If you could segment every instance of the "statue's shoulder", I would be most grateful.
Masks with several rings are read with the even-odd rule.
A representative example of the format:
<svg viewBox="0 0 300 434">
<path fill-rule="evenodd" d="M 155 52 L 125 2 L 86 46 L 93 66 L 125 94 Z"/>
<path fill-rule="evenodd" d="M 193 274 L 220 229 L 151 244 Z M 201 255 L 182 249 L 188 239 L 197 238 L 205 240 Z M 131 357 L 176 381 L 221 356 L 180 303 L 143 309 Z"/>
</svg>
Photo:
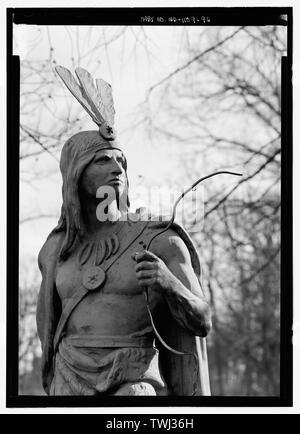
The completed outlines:
<svg viewBox="0 0 300 434">
<path fill-rule="evenodd" d="M 147 226 L 148 232 L 153 234 L 161 232 L 160 238 L 165 240 L 182 238 L 182 233 L 186 231 L 178 224 L 173 222 L 170 227 L 169 225 L 171 216 L 162 215 L 148 214 L 148 221 Z"/>
<path fill-rule="evenodd" d="M 185 231 L 179 225 L 174 223 L 169 227 L 170 217 L 151 215 L 148 219 L 146 233 L 145 233 L 148 243 L 153 237 L 153 243 L 151 240 L 151 249 L 157 252 L 158 254 L 161 253 L 172 255 L 176 251 L 186 253 L 187 251 Z"/>
<path fill-rule="evenodd" d="M 149 226 L 149 234 L 150 238 L 155 237 L 151 243 L 150 250 L 162 257 L 169 260 L 175 257 L 187 258 L 189 256 L 188 249 L 186 244 L 186 240 L 178 232 L 175 227 L 171 226 L 170 228 L 167 228 L 167 224 L 158 224 L 152 221 Z"/>
<path fill-rule="evenodd" d="M 181 262 L 188 262 L 191 260 L 192 265 L 196 274 L 200 276 L 201 272 L 198 254 L 192 239 L 185 229 L 180 224 L 173 222 L 169 228 L 170 216 L 160 216 L 151 214 L 144 211 L 145 213 L 145 219 L 148 218 L 147 228 L 145 232 L 145 244 L 147 245 L 152 238 L 157 235 L 151 243 L 150 250 L 164 259 L 167 260 L 176 256 Z"/>
<path fill-rule="evenodd" d="M 58 257 L 58 252 L 61 246 L 62 241 L 64 237 L 64 233 L 62 232 L 58 232 L 56 233 L 51 233 L 43 245 L 39 253 L 38 258 L 38 262 L 40 269 L 43 269 L 53 258 L 57 259 Z"/>
</svg>

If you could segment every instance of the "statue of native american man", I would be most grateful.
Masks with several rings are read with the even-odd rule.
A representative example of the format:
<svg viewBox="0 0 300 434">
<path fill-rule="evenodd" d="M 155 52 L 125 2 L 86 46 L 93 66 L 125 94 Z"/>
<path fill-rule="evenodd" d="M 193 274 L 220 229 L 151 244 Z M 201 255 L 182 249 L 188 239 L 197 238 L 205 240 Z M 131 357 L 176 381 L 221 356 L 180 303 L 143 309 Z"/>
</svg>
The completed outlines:
<svg viewBox="0 0 300 434">
<path fill-rule="evenodd" d="M 166 223 L 148 218 L 141 218 L 141 214 L 129 212 L 127 161 L 114 129 L 114 108 L 111 86 L 100 78 L 94 81 L 91 75 L 81 67 L 76 69 L 77 80 L 65 67 L 59 66 L 55 69 L 64 83 L 98 126 L 98 130 L 78 132 L 67 141 L 62 150 L 60 164 L 63 182 L 61 215 L 57 225 L 48 237 L 39 254 L 39 263 L 42 279 L 37 308 L 37 327 L 42 346 L 42 376 L 44 389 L 48 395 L 108 395 L 189 396 L 210 395 L 205 338 L 211 326 L 210 307 L 201 289 L 199 259 L 191 239 L 182 227 L 174 222 L 166 228 Z"/>
</svg>

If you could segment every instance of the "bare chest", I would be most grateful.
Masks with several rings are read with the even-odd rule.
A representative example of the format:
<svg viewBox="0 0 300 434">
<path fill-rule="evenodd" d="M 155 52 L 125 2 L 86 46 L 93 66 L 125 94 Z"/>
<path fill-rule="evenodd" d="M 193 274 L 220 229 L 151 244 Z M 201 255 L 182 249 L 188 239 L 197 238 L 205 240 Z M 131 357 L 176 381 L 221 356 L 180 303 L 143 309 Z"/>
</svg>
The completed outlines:
<svg viewBox="0 0 300 434">
<path fill-rule="evenodd" d="M 143 249 L 140 237 L 135 238 L 130 233 L 125 239 L 121 240 L 119 250 L 99 265 L 104 270 L 106 277 L 102 285 L 97 289 L 89 292 L 72 313 L 68 323 L 67 333 L 74 334 L 119 335 L 132 333 L 141 330 L 150 325 L 145 302 L 144 289 L 138 285 L 135 270 L 136 262 L 131 258 L 134 253 Z M 80 250 L 59 266 L 57 270 L 56 281 L 57 290 L 61 299 L 63 308 L 68 302 L 84 284 L 84 278 L 85 272 L 95 265 L 95 255 L 91 254 L 82 265 L 78 259 Z M 153 291 L 150 302 L 153 308 L 161 303 L 161 296 Z"/>
<path fill-rule="evenodd" d="M 105 272 L 105 281 L 94 293 L 111 294 L 134 295 L 140 294 L 143 290 L 139 286 L 136 278 L 135 269 L 136 264 L 132 257 L 134 253 L 142 250 L 143 239 L 140 227 L 134 227 L 116 241 L 110 240 L 107 242 L 100 241 L 78 245 L 73 254 L 64 262 L 58 265 L 56 276 L 56 286 L 62 302 L 72 297 L 78 289 L 84 286 L 84 277 L 89 269 L 95 266 L 99 267 Z"/>
</svg>

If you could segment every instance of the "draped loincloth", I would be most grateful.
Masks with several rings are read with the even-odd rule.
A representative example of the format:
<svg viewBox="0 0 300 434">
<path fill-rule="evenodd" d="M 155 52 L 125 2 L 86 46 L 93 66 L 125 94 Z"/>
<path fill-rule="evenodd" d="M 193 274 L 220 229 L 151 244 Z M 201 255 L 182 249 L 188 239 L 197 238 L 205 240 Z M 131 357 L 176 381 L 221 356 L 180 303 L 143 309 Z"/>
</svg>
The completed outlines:
<svg viewBox="0 0 300 434">
<path fill-rule="evenodd" d="M 165 388 L 165 383 L 160 374 L 158 362 L 158 351 L 153 345 L 153 339 L 145 338 L 135 338 L 123 339 L 122 345 L 119 339 L 104 338 L 101 347 L 93 346 L 97 343 L 100 344 L 99 338 L 86 339 L 82 340 L 76 337 L 70 338 L 66 337 L 62 339 L 55 357 L 55 364 L 54 377 L 51 386 L 50 395 L 85 395 L 112 394 L 123 384 L 131 382 L 149 382 L 160 395 Z M 103 356 L 103 348 L 107 347 L 108 353 Z M 122 346 L 116 349 L 116 345 Z"/>
</svg>

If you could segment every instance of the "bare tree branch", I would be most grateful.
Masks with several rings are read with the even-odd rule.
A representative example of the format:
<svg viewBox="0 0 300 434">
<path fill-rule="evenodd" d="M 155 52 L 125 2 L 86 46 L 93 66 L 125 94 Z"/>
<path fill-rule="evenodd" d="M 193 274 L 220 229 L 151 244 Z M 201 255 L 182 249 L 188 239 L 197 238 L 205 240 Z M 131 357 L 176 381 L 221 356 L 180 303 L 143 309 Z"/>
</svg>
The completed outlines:
<svg viewBox="0 0 300 434">
<path fill-rule="evenodd" d="M 213 51 L 217 48 L 224 44 L 231 39 L 243 29 L 243 27 L 240 27 L 230 35 L 225 38 L 221 41 L 205 50 L 183 65 L 177 68 L 172 72 L 155 84 L 149 88 L 148 92 L 147 93 L 147 98 L 153 90 L 167 81 L 175 75 L 187 68 L 192 64 L 200 59 L 200 58 Z"/>
</svg>

